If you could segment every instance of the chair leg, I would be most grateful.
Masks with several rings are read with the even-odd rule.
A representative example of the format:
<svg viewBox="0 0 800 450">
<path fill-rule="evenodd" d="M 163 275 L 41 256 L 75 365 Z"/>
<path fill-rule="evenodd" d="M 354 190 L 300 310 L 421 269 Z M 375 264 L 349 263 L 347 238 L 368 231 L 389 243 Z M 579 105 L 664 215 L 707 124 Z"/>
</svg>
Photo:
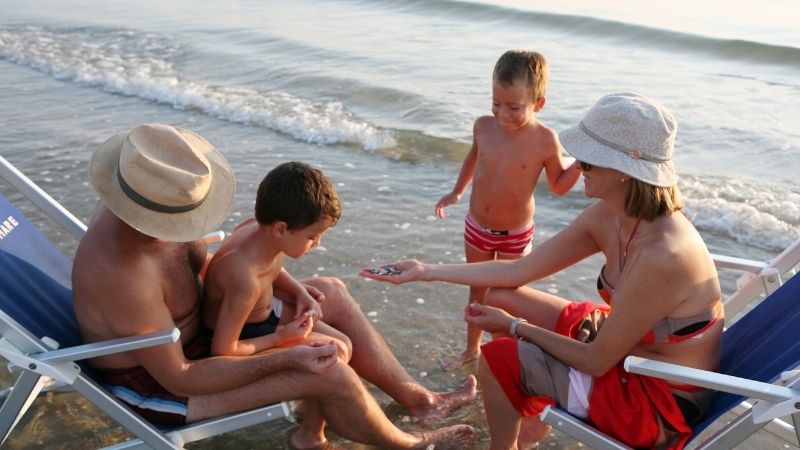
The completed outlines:
<svg viewBox="0 0 800 450">
<path fill-rule="evenodd" d="M 695 449 L 723 449 L 728 450 L 733 448 L 764 427 L 767 423 L 755 424 L 752 418 L 752 410 L 748 410 L 740 415 L 720 430 L 715 433 Z"/>
<path fill-rule="evenodd" d="M 156 450 L 183 449 L 183 444 L 180 440 L 180 436 L 176 436 L 176 440 L 169 439 L 169 437 L 116 400 L 112 395 L 84 376 L 79 376 L 73 384 L 72 388 L 113 419 L 144 442 L 149 448 Z"/>
<path fill-rule="evenodd" d="M 594 429 L 579 419 L 560 409 L 550 406 L 546 406 L 540 417 L 543 422 L 581 442 L 594 449 L 601 450 L 630 450 L 630 447 L 621 442 Z"/>
<path fill-rule="evenodd" d="M 4 442 L 13 429 L 28 409 L 47 381 L 49 379 L 33 372 L 24 371 L 18 378 L 12 390 L 0 408 L 0 446 Z"/>
</svg>

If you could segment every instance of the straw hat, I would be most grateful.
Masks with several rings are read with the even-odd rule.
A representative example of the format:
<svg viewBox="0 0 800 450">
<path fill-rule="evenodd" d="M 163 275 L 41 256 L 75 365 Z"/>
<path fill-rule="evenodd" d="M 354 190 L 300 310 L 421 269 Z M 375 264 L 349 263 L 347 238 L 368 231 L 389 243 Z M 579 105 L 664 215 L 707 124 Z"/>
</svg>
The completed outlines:
<svg viewBox="0 0 800 450">
<path fill-rule="evenodd" d="M 664 106 L 652 99 L 635 93 L 618 93 L 602 97 L 586 114 L 580 123 L 561 132 L 559 137 L 565 150 L 578 160 L 597 166 L 617 170 L 634 178 L 656 186 L 669 187 L 678 183 L 672 159 L 677 127 L 677 121 Z"/>
<path fill-rule="evenodd" d="M 91 156 L 90 175 L 93 186 L 105 204 L 121 219 L 133 228 L 151 237 L 176 242 L 183 242 L 197 239 L 220 226 L 227 216 L 232 206 L 235 189 L 235 179 L 231 167 L 210 143 L 192 131 L 166 125 L 146 124 L 116 135 L 106 141 Z"/>
</svg>

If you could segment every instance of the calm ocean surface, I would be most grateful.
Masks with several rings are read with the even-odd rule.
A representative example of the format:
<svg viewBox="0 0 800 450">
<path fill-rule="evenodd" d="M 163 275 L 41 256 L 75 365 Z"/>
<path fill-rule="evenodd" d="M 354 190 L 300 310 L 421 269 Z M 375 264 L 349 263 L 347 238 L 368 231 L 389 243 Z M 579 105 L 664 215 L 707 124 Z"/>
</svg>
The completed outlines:
<svg viewBox="0 0 800 450">
<path fill-rule="evenodd" d="M 466 198 L 442 222 L 433 217 L 433 205 L 452 187 L 471 139 L 472 122 L 490 111 L 491 70 L 497 57 L 510 48 L 530 48 L 545 54 L 552 68 L 547 103 L 539 118 L 557 131 L 574 124 L 602 94 L 633 90 L 660 100 L 677 116 L 679 127 L 675 159 L 688 213 L 713 252 L 760 259 L 772 258 L 800 235 L 800 37 L 796 23 L 800 6 L 789 0 L 725 2 L 681 0 L 662 5 L 630 0 L 594 2 L 395 0 L 329 1 L 108 1 L 0 0 L 0 153 L 81 218 L 87 221 L 97 199 L 87 182 L 87 162 L 93 149 L 114 133 L 146 122 L 162 122 L 195 130 L 215 145 L 235 168 L 238 184 L 237 203 L 226 230 L 250 214 L 257 184 L 271 167 L 288 160 L 303 160 L 323 169 L 335 183 L 343 200 L 343 219 L 326 237 L 320 250 L 288 266 L 298 276 L 334 275 L 343 278 L 408 370 L 427 385 L 444 390 L 460 384 L 468 370 L 446 375 L 439 368 L 438 359 L 462 350 L 465 330 L 461 315 L 468 290 L 441 283 L 387 286 L 359 279 L 355 273 L 365 265 L 410 257 L 449 263 L 463 260 L 462 221 Z M 59 394 L 38 402 L 9 441 L 10 448 L 85 448 L 113 442 L 122 432 L 114 423 L 68 394 Z M 565 197 L 554 197 L 543 182 L 537 194 L 537 243 L 556 232 L 588 204 L 579 185 Z M 280 422 L 211 440 L 200 448 L 285 448 L 292 428 Z M 600 260 L 595 258 L 533 286 L 573 298 L 591 298 Z M 446 423 L 471 422 L 483 430 L 475 449 L 487 447 L 486 428 L 480 403 L 459 412 Z M 396 405 L 378 393 L 391 418 L 405 429 L 421 429 Z M 76 244 L 55 228 L 51 233 L 70 255 Z M 574 443 L 557 435 L 546 441 L 549 447 L 575 447 Z M 734 289 L 736 274 L 720 273 L 726 293 Z"/>
</svg>

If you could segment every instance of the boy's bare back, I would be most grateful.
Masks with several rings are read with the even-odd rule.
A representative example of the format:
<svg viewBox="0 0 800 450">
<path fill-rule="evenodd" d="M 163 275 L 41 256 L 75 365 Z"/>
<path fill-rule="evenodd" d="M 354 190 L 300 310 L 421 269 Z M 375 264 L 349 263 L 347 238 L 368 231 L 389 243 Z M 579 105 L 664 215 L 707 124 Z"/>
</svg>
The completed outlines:
<svg viewBox="0 0 800 450">
<path fill-rule="evenodd" d="M 272 296 L 273 282 L 280 272 L 283 262 L 283 254 L 270 257 L 268 252 L 253 243 L 252 235 L 257 231 L 258 225 L 254 218 L 249 218 L 238 226 L 233 234 L 222 244 L 209 267 L 205 277 L 204 322 L 209 329 L 214 329 L 223 299 L 236 305 L 242 323 L 264 321 L 273 309 Z"/>
</svg>

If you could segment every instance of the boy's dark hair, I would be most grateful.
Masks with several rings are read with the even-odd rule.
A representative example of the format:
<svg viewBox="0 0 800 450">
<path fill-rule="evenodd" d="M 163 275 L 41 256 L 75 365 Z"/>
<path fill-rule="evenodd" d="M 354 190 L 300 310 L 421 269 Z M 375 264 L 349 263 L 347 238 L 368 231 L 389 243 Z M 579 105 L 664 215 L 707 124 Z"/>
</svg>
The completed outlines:
<svg viewBox="0 0 800 450">
<path fill-rule="evenodd" d="M 530 89 L 534 103 L 545 97 L 547 84 L 549 75 L 549 70 L 546 58 L 537 52 L 524 50 L 509 50 L 500 57 L 495 65 L 493 73 L 493 80 L 504 86 L 509 86 L 518 81 L 523 81 Z"/>
<path fill-rule="evenodd" d="M 288 162 L 280 165 L 271 170 L 264 178 L 258 188 L 255 206 L 255 216 L 257 221 L 263 225 L 281 221 L 286 222 L 289 230 L 301 229 L 311 225 L 324 218 L 329 219 L 333 227 L 341 216 L 340 200 L 333 186 L 321 171 L 301 162 Z"/>
</svg>

